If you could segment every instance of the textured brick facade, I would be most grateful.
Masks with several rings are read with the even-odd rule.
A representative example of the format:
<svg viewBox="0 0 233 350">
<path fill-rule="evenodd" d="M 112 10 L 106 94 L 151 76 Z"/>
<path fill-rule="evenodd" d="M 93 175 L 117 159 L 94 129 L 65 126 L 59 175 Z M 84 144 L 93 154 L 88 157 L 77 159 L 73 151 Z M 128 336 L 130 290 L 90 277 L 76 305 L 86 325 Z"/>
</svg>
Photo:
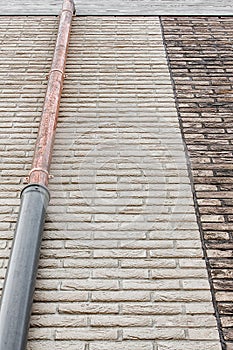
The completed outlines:
<svg viewBox="0 0 233 350">
<path fill-rule="evenodd" d="M 51 200 L 47 217 L 30 328 L 28 350 L 58 349 L 81 350 L 140 350 L 199 350 L 221 350 L 208 279 L 193 202 L 190 183 L 165 52 L 158 18 L 83 17 L 74 19 L 67 65 L 67 76 L 64 88 L 51 172 L 54 177 L 50 182 Z M 4 277 L 19 200 L 19 189 L 23 187 L 22 180 L 29 170 L 46 84 L 46 74 L 49 70 L 57 28 L 57 19 L 52 17 L 16 18 L 1 18 L 2 61 L 0 125 L 5 138 L 2 142 L 1 220 L 0 245 L 1 283 Z"/>
<path fill-rule="evenodd" d="M 233 167 L 232 142 L 232 100 L 233 92 L 232 88 L 233 56 L 232 40 L 233 30 L 233 18 L 221 18 L 202 17 L 191 18 L 185 17 L 169 18 L 164 17 L 162 21 L 172 77 L 174 79 L 177 104 L 184 138 L 191 161 L 192 172 L 197 206 L 197 211 L 203 233 L 205 247 L 219 314 L 221 318 L 221 325 L 228 350 L 233 349 L 233 312 L 232 293 L 233 289 L 232 278 L 232 249 L 233 245 L 232 236 L 233 202 L 232 198 L 233 188 L 232 171 Z"/>
<path fill-rule="evenodd" d="M 208 1 L 201 0 L 149 0 L 91 0 L 87 1 L 83 0 L 74 0 L 78 15 L 85 16 L 104 16 L 108 15 L 127 16 L 143 16 L 178 15 L 229 15 L 233 15 L 233 6 L 231 2 L 226 0 L 217 1 L 215 0 L 209 0 Z M 62 0 L 33 0 L 13 0 L 9 1 L 0 1 L 0 15 L 58 15 L 62 5 Z"/>
</svg>

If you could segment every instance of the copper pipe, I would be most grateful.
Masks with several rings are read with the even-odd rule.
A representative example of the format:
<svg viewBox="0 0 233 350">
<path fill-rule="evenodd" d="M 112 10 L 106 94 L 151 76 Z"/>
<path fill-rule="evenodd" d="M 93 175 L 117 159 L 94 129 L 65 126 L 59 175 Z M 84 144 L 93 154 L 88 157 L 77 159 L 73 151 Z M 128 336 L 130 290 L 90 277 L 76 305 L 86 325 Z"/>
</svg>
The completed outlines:
<svg viewBox="0 0 233 350">
<path fill-rule="evenodd" d="M 66 59 L 70 33 L 72 20 L 75 9 L 73 0 L 64 0 L 63 6 L 60 17 L 60 21 L 57 38 L 52 65 L 48 78 L 48 82 L 46 94 L 42 112 L 41 120 L 34 152 L 34 156 L 32 164 L 32 168 L 29 174 L 28 180 L 29 184 L 35 183 L 47 186 L 49 181 L 49 174 L 56 128 L 57 122 L 65 72 Z"/>
</svg>

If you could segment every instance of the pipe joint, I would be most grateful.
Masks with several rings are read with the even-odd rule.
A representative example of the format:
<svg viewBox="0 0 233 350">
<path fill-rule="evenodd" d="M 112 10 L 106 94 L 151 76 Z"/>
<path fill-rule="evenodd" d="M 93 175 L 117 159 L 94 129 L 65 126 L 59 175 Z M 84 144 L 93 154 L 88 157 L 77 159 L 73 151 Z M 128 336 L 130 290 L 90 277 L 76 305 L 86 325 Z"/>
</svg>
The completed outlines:
<svg viewBox="0 0 233 350">
<path fill-rule="evenodd" d="M 47 187 L 43 185 L 35 183 L 32 184 L 30 184 L 25 187 L 24 188 L 21 192 L 20 197 L 21 198 L 27 193 L 32 192 L 36 192 L 41 194 L 45 198 L 46 208 L 50 199 L 50 193 Z"/>
<path fill-rule="evenodd" d="M 63 70 L 56 68 L 53 69 L 52 68 L 46 76 L 47 81 L 50 77 L 50 76 L 53 72 L 57 72 L 61 74 L 64 79 L 66 76 L 66 75 Z"/>
</svg>

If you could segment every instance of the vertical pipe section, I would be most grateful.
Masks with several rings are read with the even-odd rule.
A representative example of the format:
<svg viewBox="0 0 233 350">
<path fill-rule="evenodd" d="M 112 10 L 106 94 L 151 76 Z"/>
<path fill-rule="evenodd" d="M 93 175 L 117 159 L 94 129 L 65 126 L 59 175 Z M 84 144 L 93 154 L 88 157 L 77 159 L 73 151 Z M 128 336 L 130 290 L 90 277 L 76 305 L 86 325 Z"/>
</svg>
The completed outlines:
<svg viewBox="0 0 233 350">
<path fill-rule="evenodd" d="M 63 84 L 65 73 L 66 58 L 68 47 L 72 18 L 75 10 L 73 0 L 64 0 L 63 7 L 61 14 L 60 22 L 56 45 L 51 69 L 48 76 L 48 83 L 39 130 L 33 158 L 32 168 L 29 174 L 29 183 L 37 183 L 46 186 L 48 185 L 49 173 L 56 127 Z"/>
<path fill-rule="evenodd" d="M 49 201 L 49 192 L 47 187 L 49 179 L 49 173 L 56 128 L 63 82 L 69 38 L 73 14 L 75 10 L 73 0 L 64 0 L 60 21 L 56 45 L 45 98 L 38 135 L 35 148 L 33 161 L 31 170 L 28 177 L 29 184 L 23 190 L 21 194 L 21 203 L 10 258 L 4 283 L 0 307 L 0 350 L 25 350 L 26 348 L 29 325 L 37 272 L 41 243 L 46 211 Z"/>
<path fill-rule="evenodd" d="M 8 267 L 1 303 L 0 316 L 0 350 L 25 350 L 27 341 L 27 336 L 33 298 L 40 248 L 46 209 L 49 201 L 49 194 L 47 188 L 40 185 L 29 185 L 22 191 L 21 198 L 21 203 L 14 240 L 10 260 Z"/>
</svg>

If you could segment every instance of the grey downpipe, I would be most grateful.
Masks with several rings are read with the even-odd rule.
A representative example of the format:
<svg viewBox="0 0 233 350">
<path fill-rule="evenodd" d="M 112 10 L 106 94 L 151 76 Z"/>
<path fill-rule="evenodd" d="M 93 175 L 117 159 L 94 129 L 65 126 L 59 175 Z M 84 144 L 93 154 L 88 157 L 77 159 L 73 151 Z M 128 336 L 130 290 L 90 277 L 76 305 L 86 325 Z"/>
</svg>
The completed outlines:
<svg viewBox="0 0 233 350">
<path fill-rule="evenodd" d="M 32 304 L 40 251 L 41 242 L 45 218 L 45 215 L 49 200 L 49 193 L 47 188 L 41 185 L 32 184 L 25 187 L 21 194 L 21 204 L 12 249 L 3 291 L 2 297 L 0 317 L 0 350 L 24 350 L 26 347 L 28 330 Z"/>
</svg>

